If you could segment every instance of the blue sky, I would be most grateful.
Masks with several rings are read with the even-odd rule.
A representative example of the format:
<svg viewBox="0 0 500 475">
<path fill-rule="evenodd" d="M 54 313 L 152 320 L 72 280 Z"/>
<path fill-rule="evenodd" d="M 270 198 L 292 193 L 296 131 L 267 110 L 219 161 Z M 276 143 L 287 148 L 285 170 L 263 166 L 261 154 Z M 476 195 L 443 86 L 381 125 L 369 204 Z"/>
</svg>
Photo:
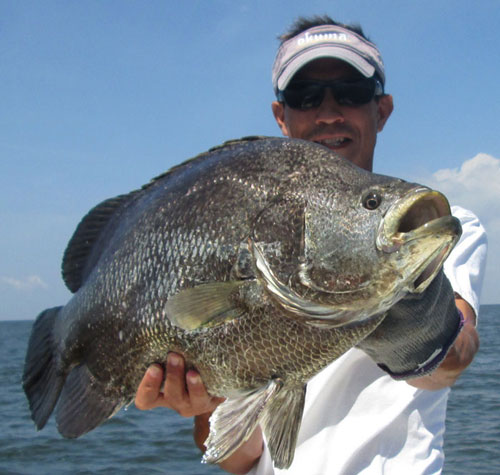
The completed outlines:
<svg viewBox="0 0 500 475">
<path fill-rule="evenodd" d="M 377 143 L 375 171 L 427 183 L 438 183 L 437 177 L 447 176 L 446 191 L 452 201 L 477 211 L 489 234 L 490 249 L 482 303 L 500 303 L 497 289 L 500 275 L 500 218 L 497 210 L 500 199 L 500 95 L 498 91 L 500 36 L 500 3 L 496 0 L 465 1 L 459 0 L 345 0 L 313 1 L 277 0 L 93 1 L 0 1 L 0 319 L 31 319 L 47 307 L 65 303 L 70 296 L 60 277 L 61 258 L 67 242 L 81 217 L 100 200 L 135 189 L 171 166 L 228 139 L 254 134 L 280 135 L 269 108 L 273 99 L 270 72 L 278 42 L 276 38 L 297 16 L 327 13 L 339 21 L 360 23 L 369 37 L 379 45 L 387 68 L 386 90 L 394 95 L 395 110 Z"/>
</svg>

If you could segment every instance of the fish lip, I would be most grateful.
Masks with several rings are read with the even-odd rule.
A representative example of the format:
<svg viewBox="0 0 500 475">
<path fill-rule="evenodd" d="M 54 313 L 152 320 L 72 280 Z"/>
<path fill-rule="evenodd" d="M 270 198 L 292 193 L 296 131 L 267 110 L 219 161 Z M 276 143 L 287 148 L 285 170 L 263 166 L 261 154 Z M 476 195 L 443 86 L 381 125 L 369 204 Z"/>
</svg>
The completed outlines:
<svg viewBox="0 0 500 475">
<path fill-rule="evenodd" d="M 442 232 L 445 228 L 450 233 L 454 233 L 461 234 L 461 228 L 460 221 L 455 217 L 451 215 L 444 216 L 425 223 L 421 226 L 414 230 L 404 233 L 401 238 L 402 244 L 407 243 L 413 240 L 419 239 L 425 236 L 435 235 L 438 232 Z"/>
<path fill-rule="evenodd" d="M 443 194 L 425 187 L 416 187 L 411 190 L 389 208 L 379 226 L 376 242 L 377 248 L 384 253 L 394 253 L 414 243 L 427 241 L 427 247 L 430 248 L 429 255 L 407 275 L 408 283 L 408 291 L 416 293 L 420 293 L 424 291 L 438 272 L 447 257 L 460 237 L 461 233 L 460 221 L 452 215 L 449 203 Z M 434 238 L 439 235 L 439 240 Z"/>
<path fill-rule="evenodd" d="M 449 242 L 444 244 L 435 250 L 427 259 L 423 261 L 421 265 L 417 267 L 410 277 L 410 283 L 408 287 L 409 292 L 414 293 L 422 293 L 432 281 L 440 269 L 444 261 L 454 247 L 454 243 Z"/>
<path fill-rule="evenodd" d="M 445 239 L 442 245 L 437 247 L 435 251 L 418 267 L 412 275 L 412 284 L 413 288 L 409 288 L 411 292 L 420 293 L 424 291 L 436 275 L 460 238 L 462 231 L 460 220 L 450 214 L 450 215 L 436 219 L 425 224 L 416 230 L 408 233 L 406 242 L 410 242 L 414 240 L 423 239 L 440 233 Z"/>
<path fill-rule="evenodd" d="M 377 248 L 383 252 L 390 253 L 397 251 L 404 243 L 412 239 L 416 239 L 421 231 L 420 227 L 425 225 L 434 220 L 438 220 L 445 216 L 451 216 L 451 212 L 449 204 L 445 197 L 440 193 L 425 187 L 417 187 L 412 189 L 390 206 L 380 223 L 377 234 L 376 243 Z M 428 219 L 424 216 L 421 217 L 419 223 L 418 209 L 429 214 L 435 213 L 435 219 Z M 413 223 L 408 218 L 411 210 L 416 210 L 413 217 Z M 425 203 L 431 206 L 424 207 Z"/>
</svg>

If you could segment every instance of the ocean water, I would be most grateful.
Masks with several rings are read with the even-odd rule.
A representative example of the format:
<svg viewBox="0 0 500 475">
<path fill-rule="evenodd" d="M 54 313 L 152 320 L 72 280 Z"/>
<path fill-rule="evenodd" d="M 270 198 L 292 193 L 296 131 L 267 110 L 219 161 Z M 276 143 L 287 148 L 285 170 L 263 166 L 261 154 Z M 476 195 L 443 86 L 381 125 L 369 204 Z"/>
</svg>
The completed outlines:
<svg viewBox="0 0 500 475">
<path fill-rule="evenodd" d="M 216 467 L 200 464 L 200 454 L 192 441 L 192 423 L 167 410 L 139 411 L 132 406 L 122 411 L 101 427 L 77 440 L 63 439 L 56 430 L 53 417 L 42 431 L 37 432 L 29 416 L 27 403 L 21 388 L 21 376 L 25 352 L 32 322 L 0 322 L 0 474 L 45 474 L 137 474 L 196 475 L 226 473 Z M 500 305 L 481 307 L 479 329 L 481 340 L 481 349 L 472 365 L 455 385 L 450 396 L 445 439 L 445 474 L 481 475 L 500 474 L 500 375 L 497 352 L 500 329 Z"/>
</svg>

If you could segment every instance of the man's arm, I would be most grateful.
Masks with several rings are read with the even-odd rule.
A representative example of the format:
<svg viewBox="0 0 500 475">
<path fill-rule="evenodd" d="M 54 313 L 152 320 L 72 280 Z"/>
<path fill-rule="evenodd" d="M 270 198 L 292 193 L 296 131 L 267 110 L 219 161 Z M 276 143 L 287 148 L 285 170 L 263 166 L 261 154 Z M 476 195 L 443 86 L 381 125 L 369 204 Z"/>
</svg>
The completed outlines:
<svg viewBox="0 0 500 475">
<path fill-rule="evenodd" d="M 455 303 L 458 309 L 462 312 L 464 319 L 464 326 L 448 353 L 446 357 L 437 369 L 431 374 L 418 378 L 408 380 L 407 383 L 420 389 L 433 390 L 437 390 L 452 386 L 464 370 L 469 366 L 473 359 L 479 348 L 479 337 L 476 328 L 476 316 L 474 311 L 470 305 L 463 299 L 457 295 L 455 297 Z"/>
<path fill-rule="evenodd" d="M 159 365 L 152 365 L 146 373 L 136 393 L 135 404 L 138 409 L 147 410 L 159 407 L 166 407 L 174 410 L 184 417 L 194 417 L 194 441 L 201 451 L 205 451 L 204 442 L 209 434 L 209 417 L 215 409 L 224 399 L 210 396 L 207 392 L 199 374 L 195 371 L 191 370 L 185 374 L 184 360 L 179 354 L 170 353 L 167 359 L 165 381 L 163 385 L 163 368 Z M 244 474 L 249 471 L 261 456 L 263 449 L 263 438 L 259 427 L 249 439 L 243 444 L 229 457 L 218 465 L 229 473 Z"/>
</svg>

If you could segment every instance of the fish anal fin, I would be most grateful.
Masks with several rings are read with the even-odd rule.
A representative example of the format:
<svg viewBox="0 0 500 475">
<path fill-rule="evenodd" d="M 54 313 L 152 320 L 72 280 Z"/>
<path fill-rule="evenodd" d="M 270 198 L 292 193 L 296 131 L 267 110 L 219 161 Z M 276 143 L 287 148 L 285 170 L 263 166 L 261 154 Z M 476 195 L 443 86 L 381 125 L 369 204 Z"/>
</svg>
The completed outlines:
<svg viewBox="0 0 500 475">
<path fill-rule="evenodd" d="M 280 469 L 285 469 L 289 468 L 293 460 L 304 407 L 306 389 L 306 385 L 301 387 L 289 388 L 284 388 L 271 402 L 266 409 L 261 421 L 261 425 L 265 434 L 269 450 L 275 466 Z"/>
<path fill-rule="evenodd" d="M 229 320 L 237 318 L 244 312 L 244 308 L 238 308 L 234 297 L 240 287 L 249 281 L 229 281 L 227 282 L 212 282 L 185 289 L 170 297 L 167 302 L 165 308 L 168 318 L 172 324 L 182 329 L 190 331 L 205 326 L 215 326 Z"/>
<path fill-rule="evenodd" d="M 229 398 L 218 406 L 210 418 L 210 432 L 205 444 L 207 448 L 202 460 L 205 463 L 218 463 L 230 456 L 233 452 L 251 436 L 268 405 L 283 387 L 282 381 L 277 378 L 269 381 L 267 385 L 255 390 L 247 392 L 236 397 Z"/>
<path fill-rule="evenodd" d="M 119 395 L 113 397 L 105 394 L 105 390 L 94 378 L 86 365 L 82 364 L 72 369 L 66 379 L 57 408 L 56 420 L 59 432 L 66 438 L 76 438 L 90 431 L 115 414 L 127 402 Z"/>
</svg>

